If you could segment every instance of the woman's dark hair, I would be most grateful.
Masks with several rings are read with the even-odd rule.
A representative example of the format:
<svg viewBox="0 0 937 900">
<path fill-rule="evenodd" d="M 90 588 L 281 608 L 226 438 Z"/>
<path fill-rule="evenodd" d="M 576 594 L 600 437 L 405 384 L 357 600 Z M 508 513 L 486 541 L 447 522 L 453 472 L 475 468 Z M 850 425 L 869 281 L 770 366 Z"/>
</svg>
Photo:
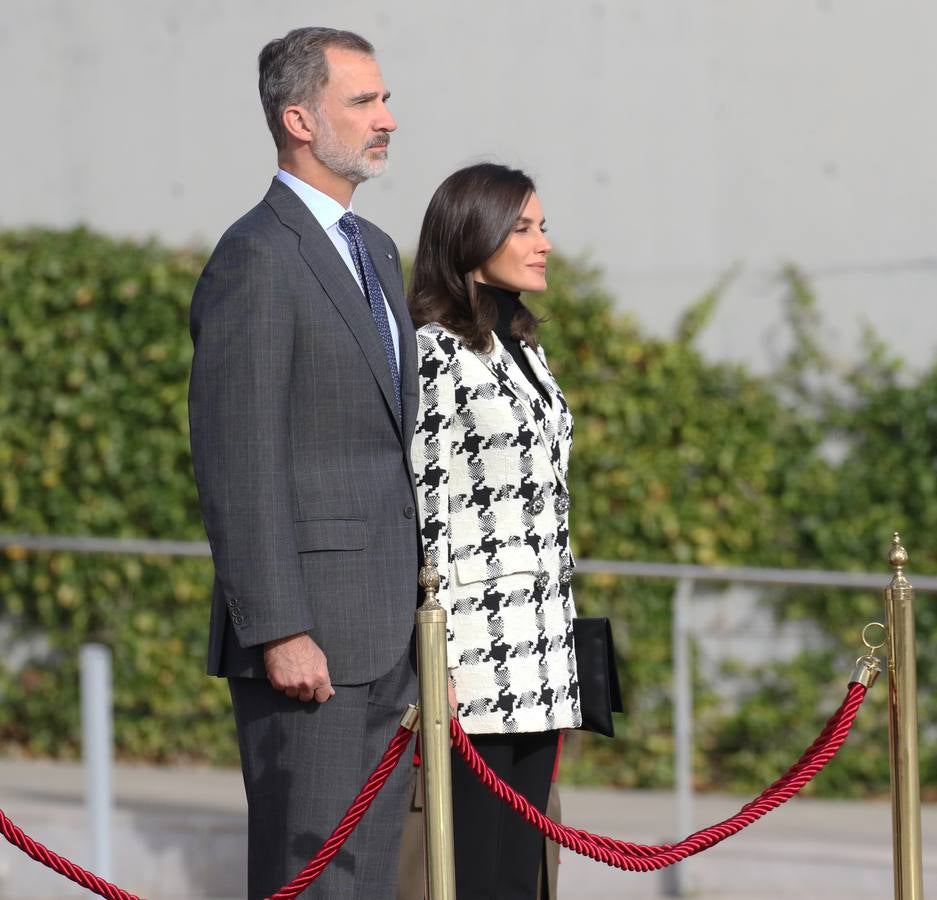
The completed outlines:
<svg viewBox="0 0 937 900">
<path fill-rule="evenodd" d="M 461 338 L 473 350 L 488 351 L 492 346 L 491 334 L 497 320 L 496 302 L 485 293 L 476 290 L 472 273 L 495 254 L 508 238 L 535 187 L 531 178 L 522 171 L 491 163 L 482 163 L 458 170 L 443 181 L 430 200 L 423 222 L 413 270 L 409 300 L 410 313 L 417 327 L 435 321 Z M 535 332 L 540 321 L 522 304 L 511 323 L 512 335 L 536 347 Z"/>
</svg>

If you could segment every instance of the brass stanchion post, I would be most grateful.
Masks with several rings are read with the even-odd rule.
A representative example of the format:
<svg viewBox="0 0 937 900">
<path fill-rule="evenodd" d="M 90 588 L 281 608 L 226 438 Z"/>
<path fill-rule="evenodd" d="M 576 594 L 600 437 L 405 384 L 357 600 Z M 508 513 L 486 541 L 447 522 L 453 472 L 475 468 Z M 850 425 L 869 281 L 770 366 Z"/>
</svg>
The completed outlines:
<svg viewBox="0 0 937 900">
<path fill-rule="evenodd" d="M 914 616 L 914 589 L 904 575 L 904 567 L 909 559 L 896 531 L 888 559 L 895 572 L 884 593 L 887 619 L 889 739 L 893 834 L 894 900 L 924 900 L 922 881 L 922 856 L 918 749 L 915 621 Z"/>
<path fill-rule="evenodd" d="M 419 582 L 425 593 L 425 601 L 416 613 L 420 705 L 421 767 L 424 784 L 424 810 L 427 900 L 455 900 L 454 849 L 452 810 L 446 625 L 446 612 L 436 599 L 439 577 L 435 567 L 425 565 L 419 573 Z"/>
</svg>

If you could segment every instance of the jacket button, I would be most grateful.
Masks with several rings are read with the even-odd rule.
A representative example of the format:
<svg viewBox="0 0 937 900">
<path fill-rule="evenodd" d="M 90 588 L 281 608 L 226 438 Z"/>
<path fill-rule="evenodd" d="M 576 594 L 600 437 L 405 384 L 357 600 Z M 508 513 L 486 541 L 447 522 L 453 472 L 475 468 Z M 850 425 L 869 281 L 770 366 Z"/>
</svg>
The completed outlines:
<svg viewBox="0 0 937 900">
<path fill-rule="evenodd" d="M 572 580 L 573 574 L 573 570 L 571 566 L 567 564 L 563 564 L 560 568 L 559 576 L 559 580 L 562 585 L 568 585 Z"/>
<path fill-rule="evenodd" d="M 408 505 L 404 507 L 403 514 L 405 518 L 410 519 L 414 518 L 415 514 L 415 509 L 412 505 Z"/>
<path fill-rule="evenodd" d="M 539 573 L 536 577 L 535 581 L 535 585 L 538 590 L 544 590 L 547 586 L 549 582 L 549 576 L 547 572 L 544 571 Z"/>
<path fill-rule="evenodd" d="M 567 513 L 570 507 L 570 502 L 569 495 L 565 493 L 559 493 L 554 500 L 554 510 L 557 515 L 561 516 Z"/>
<path fill-rule="evenodd" d="M 227 600 L 227 604 L 230 608 L 234 609 L 238 606 L 238 602 L 237 598 L 233 597 L 229 597 Z"/>
<path fill-rule="evenodd" d="M 543 511 L 545 504 L 542 496 L 538 496 L 531 499 L 527 504 L 527 511 L 533 515 L 538 515 Z"/>
</svg>

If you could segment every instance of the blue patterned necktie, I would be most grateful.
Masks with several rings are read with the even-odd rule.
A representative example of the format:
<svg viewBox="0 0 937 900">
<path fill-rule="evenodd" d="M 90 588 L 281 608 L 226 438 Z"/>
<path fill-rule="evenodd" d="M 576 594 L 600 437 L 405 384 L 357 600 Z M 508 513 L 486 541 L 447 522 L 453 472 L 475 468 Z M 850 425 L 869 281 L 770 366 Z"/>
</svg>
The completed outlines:
<svg viewBox="0 0 937 900">
<path fill-rule="evenodd" d="M 400 379 L 389 322 L 380 283 L 369 253 L 362 238 L 356 216 L 351 212 L 345 212 L 339 220 L 339 228 L 349 241 L 353 259 L 356 265 L 387 360 L 393 382 L 398 412 L 401 413 L 401 396 Z"/>
</svg>

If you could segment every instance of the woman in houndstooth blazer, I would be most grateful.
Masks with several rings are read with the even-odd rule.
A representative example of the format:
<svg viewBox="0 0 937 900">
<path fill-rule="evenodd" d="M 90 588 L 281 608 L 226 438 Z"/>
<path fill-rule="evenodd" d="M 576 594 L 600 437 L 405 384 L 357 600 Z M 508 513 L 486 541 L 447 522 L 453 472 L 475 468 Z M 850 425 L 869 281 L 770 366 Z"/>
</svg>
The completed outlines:
<svg viewBox="0 0 937 900">
<path fill-rule="evenodd" d="M 415 263 L 410 305 L 416 326 L 420 359 L 420 404 L 412 451 L 425 556 L 440 572 L 439 600 L 448 612 L 448 660 L 459 720 L 489 764 L 542 810 L 546 806 L 559 729 L 581 725 L 572 628 L 575 612 L 570 586 L 574 564 L 569 545 L 567 471 L 572 429 L 571 413 L 535 336 L 538 321 L 519 300 L 520 291 L 544 291 L 549 244 L 533 182 L 523 172 L 483 163 L 453 173 L 435 193 L 425 216 Z M 453 766 L 457 890 L 460 900 L 476 896 L 534 899 L 541 846 L 538 834 L 487 792 L 454 755 Z"/>
</svg>

